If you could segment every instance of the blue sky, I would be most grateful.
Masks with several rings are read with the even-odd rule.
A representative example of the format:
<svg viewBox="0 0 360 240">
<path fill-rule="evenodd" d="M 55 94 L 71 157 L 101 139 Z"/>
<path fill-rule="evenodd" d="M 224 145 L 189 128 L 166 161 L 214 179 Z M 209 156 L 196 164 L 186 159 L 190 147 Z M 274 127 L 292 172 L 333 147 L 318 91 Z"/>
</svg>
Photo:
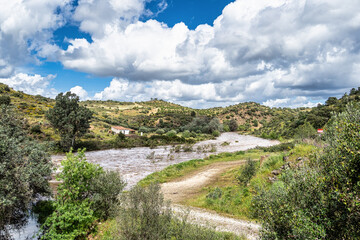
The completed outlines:
<svg viewBox="0 0 360 240">
<path fill-rule="evenodd" d="M 192 107 L 201 108 L 234 104 L 247 101 L 254 101 L 270 106 L 292 107 L 311 106 L 324 102 L 329 96 L 340 96 L 353 87 L 359 87 L 360 59 L 360 2 L 356 0 L 217 0 L 56 0 L 49 1 L 22 0 L 4 1 L 0 10 L 0 81 L 25 92 L 53 97 L 60 92 L 71 91 L 85 99 L 132 101 L 141 101 L 158 98 Z"/>
</svg>

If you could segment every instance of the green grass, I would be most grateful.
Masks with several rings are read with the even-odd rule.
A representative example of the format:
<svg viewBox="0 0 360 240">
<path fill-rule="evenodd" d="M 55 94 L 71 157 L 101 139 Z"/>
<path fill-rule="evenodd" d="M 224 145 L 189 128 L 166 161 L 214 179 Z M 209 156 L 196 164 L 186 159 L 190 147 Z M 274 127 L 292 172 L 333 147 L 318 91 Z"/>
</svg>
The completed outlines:
<svg viewBox="0 0 360 240">
<path fill-rule="evenodd" d="M 197 207 L 209 209 L 213 210 L 219 213 L 229 214 L 241 219 L 251 220 L 251 203 L 253 196 L 257 194 L 259 190 L 268 188 L 271 184 L 268 178 L 272 170 L 277 169 L 283 165 L 283 155 L 278 153 L 278 154 L 270 157 L 264 161 L 261 167 L 259 167 L 259 162 L 256 163 L 257 167 L 257 174 L 251 179 L 250 183 L 246 186 L 239 185 L 236 179 L 236 177 L 244 166 L 226 172 L 219 178 L 218 182 L 209 187 L 203 189 L 202 193 L 196 199 L 189 199 L 186 204 Z"/>
<path fill-rule="evenodd" d="M 187 174 L 190 174 L 200 168 L 213 163 L 218 162 L 233 161 L 247 159 L 247 158 L 256 159 L 260 158 L 261 155 L 264 155 L 264 152 L 261 150 L 253 149 L 253 150 L 234 152 L 236 153 L 222 153 L 215 155 L 210 155 L 209 157 L 202 159 L 196 159 L 181 163 L 172 165 L 168 167 L 163 170 L 149 175 L 138 183 L 141 186 L 147 186 L 152 183 L 156 182 L 161 183 L 167 182 L 179 177 L 181 177 Z"/>
<path fill-rule="evenodd" d="M 188 200 L 186 204 L 191 206 L 214 210 L 219 213 L 232 215 L 238 218 L 248 220 L 252 220 L 251 211 L 252 198 L 262 190 L 265 190 L 270 188 L 272 184 L 268 179 L 272 176 L 271 172 L 276 169 L 278 169 L 284 164 L 283 157 L 286 153 L 278 152 L 264 161 L 261 167 L 259 167 L 260 163 L 257 161 L 257 171 L 255 175 L 247 186 L 242 186 L 236 181 L 236 177 L 240 172 L 242 170 L 243 166 L 239 168 L 230 170 L 222 174 L 218 181 L 210 187 L 204 188 L 201 193 L 197 198 Z M 312 145 L 303 143 L 299 144 L 296 144 L 294 148 L 288 152 L 289 157 L 288 161 L 294 166 L 297 162 L 297 157 L 312 159 L 314 153 L 319 151 L 319 149 Z"/>
</svg>

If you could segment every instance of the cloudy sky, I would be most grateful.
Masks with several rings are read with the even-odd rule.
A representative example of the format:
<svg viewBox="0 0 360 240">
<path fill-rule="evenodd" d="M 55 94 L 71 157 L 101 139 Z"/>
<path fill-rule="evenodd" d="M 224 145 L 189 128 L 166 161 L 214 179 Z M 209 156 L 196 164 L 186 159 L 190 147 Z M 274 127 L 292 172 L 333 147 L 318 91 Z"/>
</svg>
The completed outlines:
<svg viewBox="0 0 360 240">
<path fill-rule="evenodd" d="M 0 81 L 24 92 L 52 97 L 61 92 L 72 91 L 84 99 L 139 101 L 157 98 L 196 108 L 223 106 L 252 100 L 269 106 L 313 106 L 331 96 L 341 96 L 351 88 L 360 86 L 360 0 L 144 0 L 0 0 Z"/>
</svg>

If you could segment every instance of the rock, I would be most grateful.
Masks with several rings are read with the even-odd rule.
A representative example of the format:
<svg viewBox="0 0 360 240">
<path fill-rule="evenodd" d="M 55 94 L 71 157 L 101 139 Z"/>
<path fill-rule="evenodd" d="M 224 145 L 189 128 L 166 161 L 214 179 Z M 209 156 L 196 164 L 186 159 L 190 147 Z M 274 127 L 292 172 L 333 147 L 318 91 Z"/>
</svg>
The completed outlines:
<svg viewBox="0 0 360 240">
<path fill-rule="evenodd" d="M 299 157 L 295 160 L 300 161 L 304 158 L 300 157 Z"/>
<path fill-rule="evenodd" d="M 289 157 L 288 156 L 284 156 L 283 159 L 284 163 L 285 162 L 289 160 Z"/>
</svg>

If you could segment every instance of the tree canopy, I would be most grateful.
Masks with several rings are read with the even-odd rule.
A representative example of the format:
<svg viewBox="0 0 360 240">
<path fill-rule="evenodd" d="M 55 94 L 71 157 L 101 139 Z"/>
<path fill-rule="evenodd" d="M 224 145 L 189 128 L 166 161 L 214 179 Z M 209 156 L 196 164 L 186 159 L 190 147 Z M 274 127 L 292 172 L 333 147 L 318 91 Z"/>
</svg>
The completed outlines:
<svg viewBox="0 0 360 240">
<path fill-rule="evenodd" d="M 75 141 L 77 137 L 82 137 L 90 127 L 90 121 L 93 114 L 90 110 L 85 107 L 79 105 L 79 97 L 75 94 L 68 92 L 66 94 L 60 93 L 56 98 L 56 103 L 54 107 L 47 112 L 46 116 L 47 118 L 60 135 L 61 139 L 61 146 L 67 150 L 75 145 Z"/>
</svg>

